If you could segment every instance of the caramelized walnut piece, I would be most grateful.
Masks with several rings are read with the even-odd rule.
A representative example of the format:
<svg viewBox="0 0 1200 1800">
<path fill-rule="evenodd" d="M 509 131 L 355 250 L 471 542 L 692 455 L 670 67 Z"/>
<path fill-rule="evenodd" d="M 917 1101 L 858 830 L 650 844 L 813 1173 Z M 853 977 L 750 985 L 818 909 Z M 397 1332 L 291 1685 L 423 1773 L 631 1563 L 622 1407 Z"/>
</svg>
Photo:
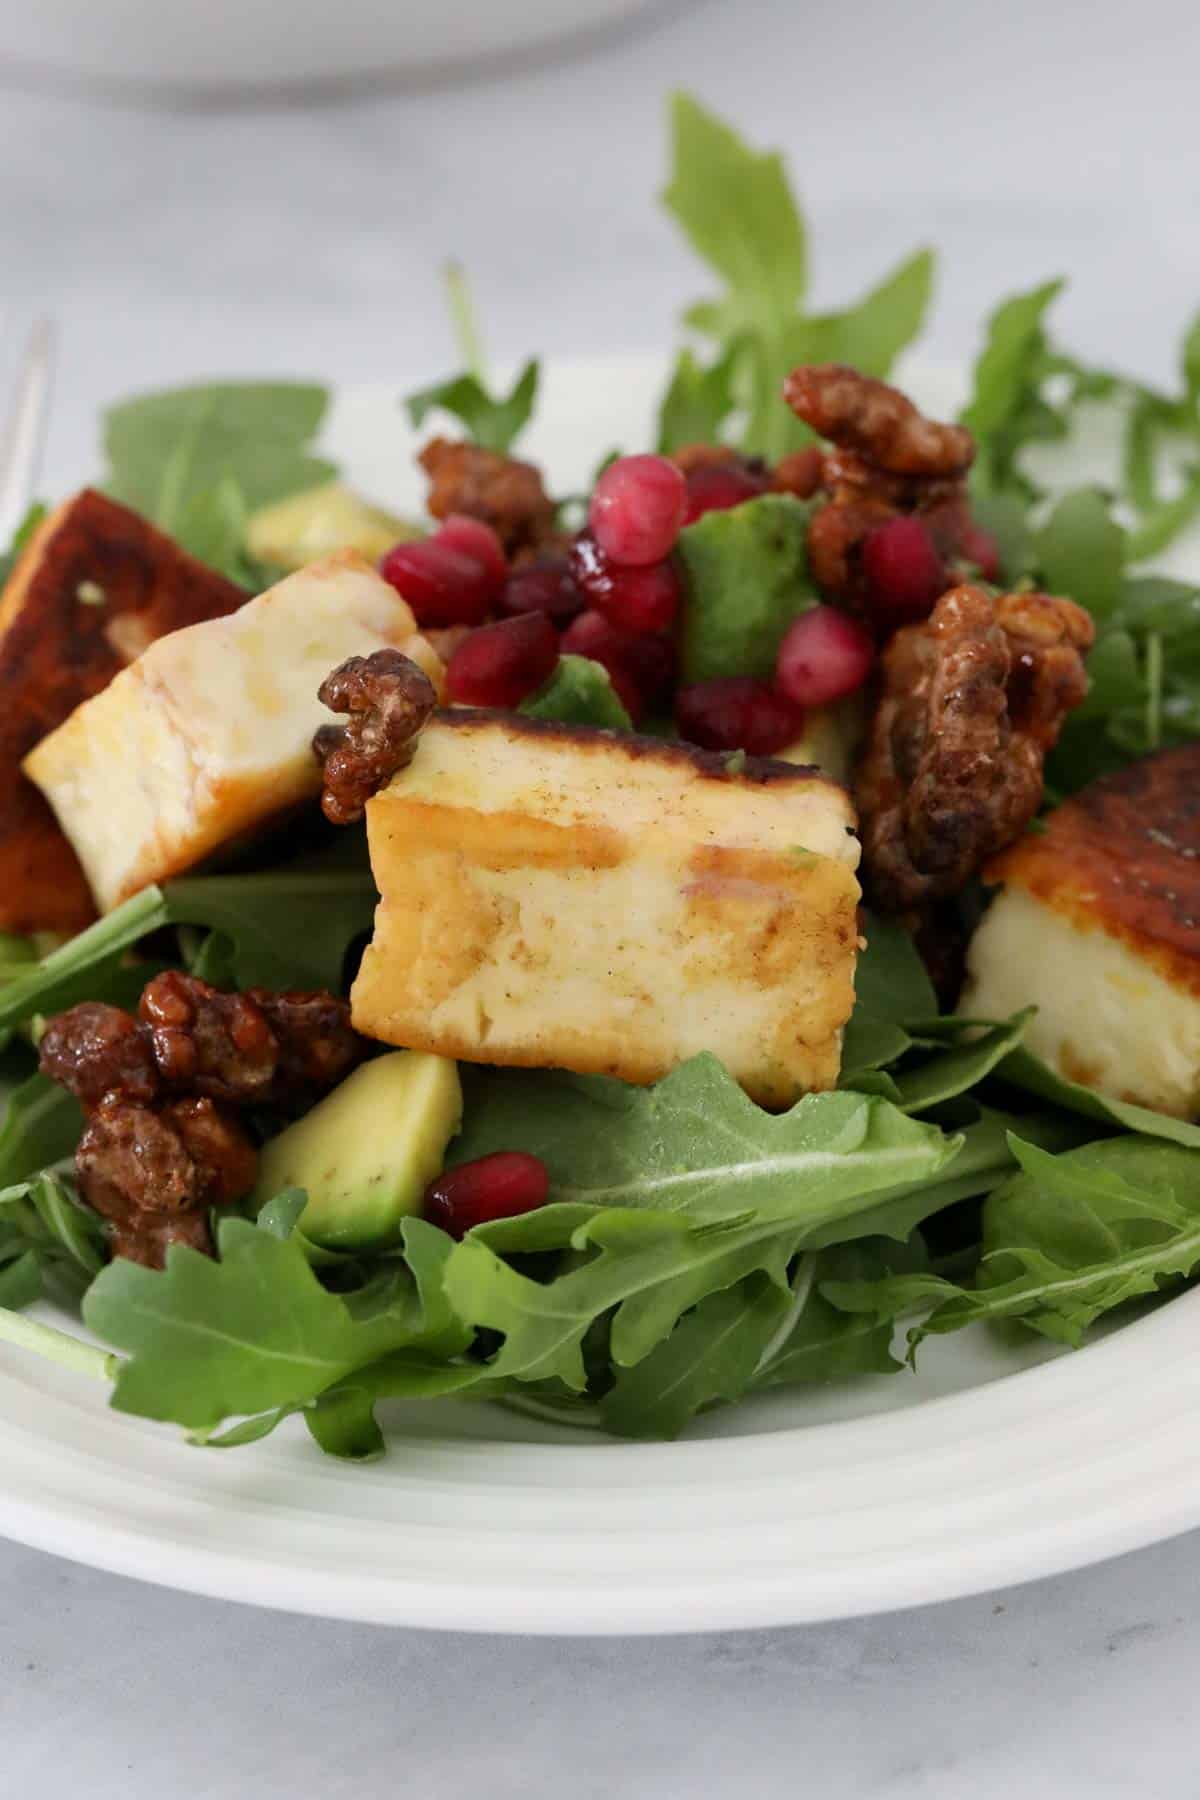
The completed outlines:
<svg viewBox="0 0 1200 1800">
<path fill-rule="evenodd" d="M 1090 617 L 1072 602 L 1042 594 L 991 595 L 979 587 L 961 586 L 942 596 L 928 620 L 895 633 L 882 659 L 882 688 L 865 753 L 855 776 L 867 885 L 875 904 L 888 912 L 913 912 L 960 890 L 987 858 L 1020 836 L 1042 800 L 1044 753 L 1055 744 L 1066 715 L 1087 693 L 1084 656 L 1095 635 Z"/>
<path fill-rule="evenodd" d="M 300 1113 L 344 1077 L 365 1053 L 365 1043 L 351 1028 L 348 1004 L 325 991 L 222 993 L 197 978 L 169 970 L 148 983 L 139 1002 L 140 1020 L 114 1007 L 85 1002 L 48 1023 L 39 1051 L 42 1071 L 79 1097 L 89 1118 L 75 1156 L 81 1198 L 112 1224 L 113 1253 L 159 1268 L 171 1242 L 211 1252 L 207 1210 L 230 1203 L 249 1191 L 256 1177 L 257 1153 L 234 1107 L 263 1105 Z"/>
<path fill-rule="evenodd" d="M 964 477 L 974 458 L 975 445 L 966 427 L 927 420 L 905 394 L 887 384 L 842 364 L 802 366 L 793 371 L 784 384 L 786 402 L 817 434 L 858 457 L 872 469 L 894 476 L 956 481 Z"/>
<path fill-rule="evenodd" d="M 533 465 L 468 442 L 438 437 L 425 446 L 417 459 L 432 483 L 427 503 L 430 515 L 440 520 L 459 513 L 482 521 L 495 530 L 509 558 L 542 546 L 556 537 L 556 507 L 545 491 L 540 471 Z"/>
<path fill-rule="evenodd" d="M 362 818 L 366 802 L 411 760 L 417 737 L 436 707 L 436 693 L 426 673 L 397 649 L 386 649 L 347 659 L 326 678 L 319 690 L 319 699 L 333 711 L 351 715 L 346 725 L 321 727 L 312 744 L 325 773 L 321 807 L 332 824 L 348 824 Z"/>
<path fill-rule="evenodd" d="M 156 1112 L 115 1092 L 105 1097 L 89 1118 L 75 1156 L 81 1198 L 111 1224 L 113 1253 L 156 1269 L 162 1267 L 169 1247 L 178 1242 L 210 1254 L 212 1247 L 207 1215 L 209 1208 L 233 1203 L 252 1188 L 257 1174 L 257 1152 L 235 1114 L 204 1097 L 175 1100 Z"/>
<path fill-rule="evenodd" d="M 784 456 L 771 472 L 770 491 L 778 493 L 789 493 L 801 499 L 809 499 L 820 489 L 824 478 L 824 453 L 816 446 L 808 446 Z"/>
<path fill-rule="evenodd" d="M 819 481 L 828 497 L 809 523 L 808 549 L 812 576 L 824 595 L 857 611 L 866 610 L 867 596 L 861 568 L 861 546 L 874 528 L 900 513 L 920 513 L 948 567 L 962 570 L 970 558 L 966 550 L 972 525 L 964 480 L 976 453 L 973 438 L 965 427 L 928 420 L 901 391 L 840 364 L 797 367 L 785 382 L 785 398 L 796 413 L 834 447 L 822 457 L 820 451 L 800 451 L 798 457 L 821 457 Z M 815 463 L 802 467 L 801 480 L 812 480 Z"/>
<path fill-rule="evenodd" d="M 97 1105 L 109 1091 L 118 1090 L 130 1100 L 145 1103 L 153 1101 L 159 1092 L 160 1080 L 150 1043 L 134 1018 L 116 1006 L 86 1001 L 48 1021 L 38 1044 L 40 1071 L 75 1096 L 86 1109 Z"/>
<path fill-rule="evenodd" d="M 220 992 L 202 980 L 171 969 L 154 978 L 144 989 L 139 1004 L 139 1018 L 147 1029 L 158 1069 L 166 1085 L 226 1101 L 253 1102 L 269 1096 L 279 1062 L 279 1046 L 262 1009 L 248 995 Z"/>
</svg>

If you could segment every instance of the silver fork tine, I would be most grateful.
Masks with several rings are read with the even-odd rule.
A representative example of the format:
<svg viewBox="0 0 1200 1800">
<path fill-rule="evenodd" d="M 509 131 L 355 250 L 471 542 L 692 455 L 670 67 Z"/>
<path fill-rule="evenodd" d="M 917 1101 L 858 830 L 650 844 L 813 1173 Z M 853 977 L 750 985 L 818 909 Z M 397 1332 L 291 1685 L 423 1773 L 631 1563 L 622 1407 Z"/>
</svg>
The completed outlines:
<svg viewBox="0 0 1200 1800">
<path fill-rule="evenodd" d="M 7 546 L 34 498 L 45 436 L 54 363 L 55 335 L 51 319 L 42 316 L 33 322 L 23 354 L 11 406 L 0 437 L 0 549 Z"/>
</svg>

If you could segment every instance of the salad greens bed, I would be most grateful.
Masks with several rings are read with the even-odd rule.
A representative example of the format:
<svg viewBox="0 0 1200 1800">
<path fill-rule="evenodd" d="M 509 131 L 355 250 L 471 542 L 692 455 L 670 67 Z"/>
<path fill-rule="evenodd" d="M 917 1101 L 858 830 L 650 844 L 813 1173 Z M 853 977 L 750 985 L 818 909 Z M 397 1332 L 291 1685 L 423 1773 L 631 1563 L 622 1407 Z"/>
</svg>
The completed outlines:
<svg viewBox="0 0 1200 1800">
<path fill-rule="evenodd" d="M 197 1444 L 245 1445 L 297 1413 L 325 1452 L 359 1460 L 382 1451 L 378 1402 L 471 1394 L 632 1437 L 671 1437 L 701 1410 L 762 1390 L 897 1372 L 896 1324 L 911 1320 L 907 1344 L 978 1321 L 1007 1322 L 1072 1345 L 1100 1315 L 1200 1272 L 1200 1127 L 1110 1100 L 1059 1079 L 1021 1045 L 1027 1014 L 983 1027 L 945 1014 L 904 931 L 870 920 L 839 1087 L 772 1116 L 749 1101 L 713 1055 L 697 1057 L 648 1090 L 553 1072 L 464 1069 L 465 1118 L 452 1161 L 518 1148 L 544 1159 L 552 1184 L 544 1209 L 474 1229 L 460 1243 L 416 1218 L 384 1250 L 356 1257 L 316 1248 L 299 1229 L 304 1193 L 278 1194 L 257 1217 L 222 1216 L 217 1261 L 176 1247 L 163 1273 L 106 1258 L 101 1224 L 77 1202 L 68 1163 L 81 1126 L 76 1102 L 31 1069 L 40 1020 L 84 998 L 129 1004 L 153 969 L 173 961 L 223 986 L 342 987 L 370 927 L 376 897 L 361 837 L 280 862 L 147 890 L 62 947 L 0 940 L 0 1060 L 11 1090 L 0 1138 L 0 1337 L 110 1380 L 116 1408 L 184 1426 Z M 1200 590 L 1139 569 L 1200 514 L 1200 319 L 1186 333 L 1174 394 L 1077 361 L 1050 336 L 1057 280 L 1005 301 L 989 319 L 963 417 L 980 441 L 972 504 L 1001 543 L 1006 581 L 1032 581 L 1086 604 L 1099 625 L 1090 692 L 1050 761 L 1050 800 L 1143 752 L 1200 734 Z M 667 207 L 715 278 L 714 292 L 691 307 L 659 412 L 658 448 L 716 439 L 777 459 L 810 435 L 777 399 L 782 376 L 798 362 L 841 360 L 883 376 L 919 334 L 931 302 L 935 258 L 922 249 L 842 312 L 810 312 L 808 233 L 779 156 L 758 153 L 688 96 L 675 97 Z M 269 383 L 197 386 L 129 400 L 106 415 L 107 488 L 252 591 L 274 575 L 245 548 L 249 515 L 337 473 L 314 449 L 329 397 L 321 386 Z M 802 574 L 803 508 L 776 497 L 701 521 L 684 546 L 694 598 L 681 651 L 689 680 L 772 662 L 781 602 Z M 536 409 L 539 365 L 529 360 L 507 394 L 492 391 L 461 274 L 450 285 L 467 368 L 407 400 L 414 423 L 446 413 L 485 447 L 510 450 Z M 1112 486 L 1052 496 L 1035 476 L 1049 447 L 1087 429 L 1097 406 L 1119 422 L 1121 450 Z M 602 670 L 568 656 L 528 711 L 625 728 L 629 722 Z M 23 1311 L 41 1297 L 76 1308 L 106 1351 Z"/>
</svg>

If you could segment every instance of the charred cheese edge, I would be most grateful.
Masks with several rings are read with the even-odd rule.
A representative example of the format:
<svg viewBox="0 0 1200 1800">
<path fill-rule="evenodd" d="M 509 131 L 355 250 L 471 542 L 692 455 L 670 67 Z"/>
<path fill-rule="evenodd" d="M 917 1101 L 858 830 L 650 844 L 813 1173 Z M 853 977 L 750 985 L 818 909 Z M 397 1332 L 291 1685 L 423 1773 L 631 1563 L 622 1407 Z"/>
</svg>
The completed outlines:
<svg viewBox="0 0 1200 1800">
<path fill-rule="evenodd" d="M 1000 1018 L 1025 1005 L 1038 1006 L 1025 1041 L 1061 1075 L 1106 1095 L 1184 1118 L 1200 1115 L 1200 743 L 1147 757 L 1093 784 L 1050 814 L 1044 834 L 1025 838 L 990 865 L 985 877 L 1001 890 L 971 941 L 963 1010 L 977 1017 Z"/>
<path fill-rule="evenodd" d="M 754 1099 L 778 1107 L 838 1080 L 842 1030 L 852 1008 L 859 894 L 853 812 L 846 792 L 813 770 L 751 759 L 732 771 L 728 758 L 650 739 L 490 712 L 457 709 L 438 715 L 422 734 L 413 761 L 366 807 L 371 863 L 381 898 L 374 932 L 351 997 L 357 1029 L 391 1044 L 500 1065 L 557 1067 L 649 1084 L 698 1051 L 715 1052 Z"/>
<path fill-rule="evenodd" d="M 441 662 L 419 634 L 410 608 L 361 556 L 345 551 L 314 563 L 248 603 L 229 618 L 208 621 L 159 640 L 27 756 L 24 767 L 54 810 L 82 865 L 101 911 L 109 910 L 145 886 L 179 874 L 259 829 L 320 790 L 320 771 L 311 749 L 313 733 L 333 718 L 316 697 L 322 679 L 346 657 L 392 646 L 403 649 L 440 684 Z"/>
<path fill-rule="evenodd" d="M 35 532 L 10 577 L 0 603 L 0 930 L 22 933 L 42 929 L 72 932 L 90 923 L 96 912 L 83 870 L 47 803 L 21 771 L 21 760 L 81 704 L 104 689 L 128 662 L 164 633 L 233 612 L 245 602 L 245 591 L 195 560 L 138 515 L 96 491 L 87 488 L 52 511 Z"/>
</svg>

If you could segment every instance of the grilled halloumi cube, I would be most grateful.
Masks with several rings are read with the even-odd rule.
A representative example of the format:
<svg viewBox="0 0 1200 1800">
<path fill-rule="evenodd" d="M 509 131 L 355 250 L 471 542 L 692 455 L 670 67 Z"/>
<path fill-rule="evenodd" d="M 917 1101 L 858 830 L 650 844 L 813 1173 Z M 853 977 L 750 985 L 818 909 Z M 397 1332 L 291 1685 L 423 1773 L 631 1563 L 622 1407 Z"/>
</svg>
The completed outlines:
<svg viewBox="0 0 1200 1800">
<path fill-rule="evenodd" d="M 714 1051 L 755 1100 L 777 1107 L 837 1082 L 842 1029 L 852 1007 L 859 895 L 853 813 L 846 792 L 815 772 L 766 761 L 735 760 L 676 744 L 485 711 L 451 710 L 424 729 L 412 763 L 366 806 L 371 862 L 381 897 L 375 929 L 351 998 L 356 1027 L 385 1042 L 471 1061 L 564 1068 L 648 1084 L 700 1050 Z"/>
<path fill-rule="evenodd" d="M 37 529 L 8 581 L 0 607 L 0 930 L 20 932 L 43 929 L 74 932 L 95 917 L 92 897 L 79 862 L 42 796 L 21 772 L 21 758 L 156 639 L 183 626 L 229 614 L 245 602 L 244 591 L 195 560 L 138 515 L 95 491 L 86 489 L 54 510 Z"/>
<path fill-rule="evenodd" d="M 26 758 L 24 769 L 47 797 L 83 866 L 99 907 L 105 912 L 148 884 L 179 874 L 274 820 L 321 790 L 321 773 L 310 744 L 316 728 L 333 720 L 316 696 L 322 680 L 343 659 L 389 646 L 401 648 L 440 684 L 441 661 L 418 633 L 411 609 L 361 556 L 343 551 L 298 571 L 227 618 L 193 626 L 154 643 L 101 693 L 81 707 Z"/>
<path fill-rule="evenodd" d="M 963 1010 L 977 1017 L 1000 1018 L 1027 1004 L 1039 1008 L 1027 1032 L 1028 1045 L 1064 1077 L 1114 1097 L 1185 1118 L 1200 1114 L 1200 743 L 1148 757 L 1094 783 L 1050 814 L 1044 834 L 1027 837 L 990 865 L 985 878 L 1002 889 L 971 941 Z"/>
</svg>

